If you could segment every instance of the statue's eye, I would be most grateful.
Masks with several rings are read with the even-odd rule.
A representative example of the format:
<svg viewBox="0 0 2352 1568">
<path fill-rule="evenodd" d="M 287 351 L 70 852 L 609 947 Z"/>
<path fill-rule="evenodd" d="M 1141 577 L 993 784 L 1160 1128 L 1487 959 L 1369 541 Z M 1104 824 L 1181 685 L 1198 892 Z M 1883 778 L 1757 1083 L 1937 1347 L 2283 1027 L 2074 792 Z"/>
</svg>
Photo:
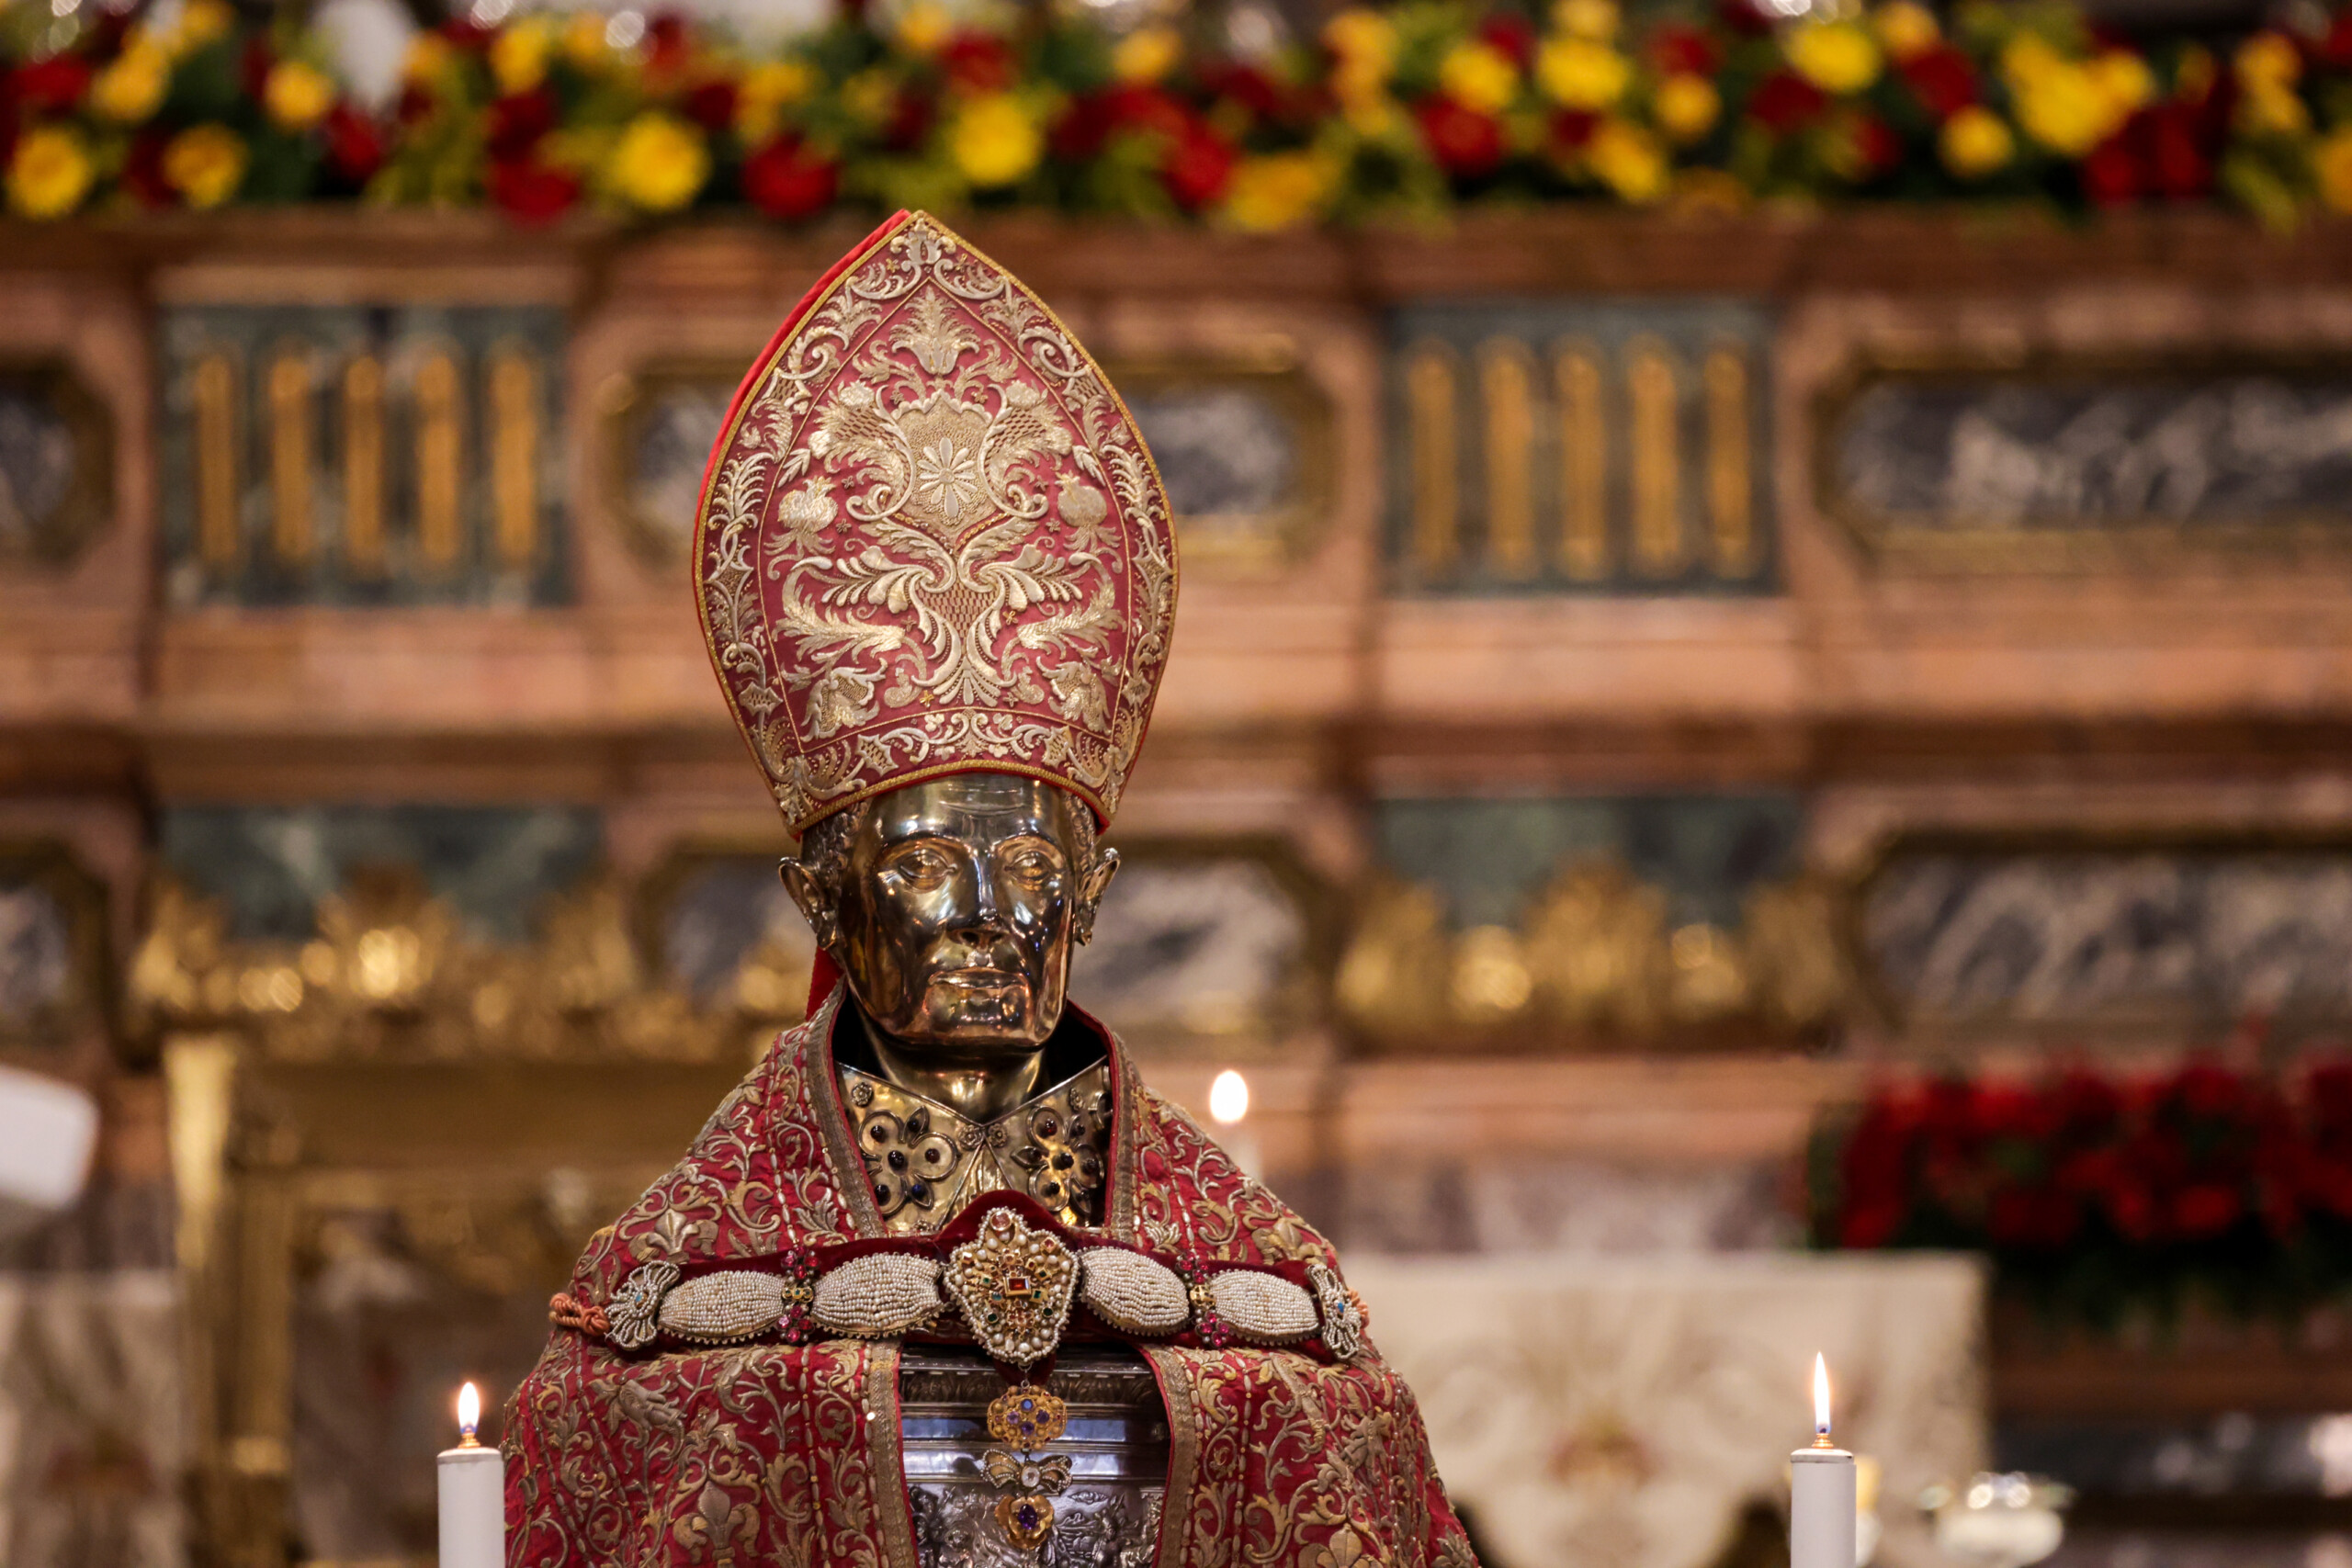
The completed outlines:
<svg viewBox="0 0 2352 1568">
<path fill-rule="evenodd" d="M 1007 876 L 1027 886 L 1039 886 L 1050 880 L 1058 870 L 1058 861 L 1051 851 L 1040 845 L 1032 844 L 1016 847 L 1006 855 L 1004 863 Z"/>
<path fill-rule="evenodd" d="M 944 885 L 954 870 L 949 857 L 936 849 L 919 846 L 901 852 L 893 862 L 893 868 L 899 877 L 918 890 L 929 891 Z"/>
</svg>

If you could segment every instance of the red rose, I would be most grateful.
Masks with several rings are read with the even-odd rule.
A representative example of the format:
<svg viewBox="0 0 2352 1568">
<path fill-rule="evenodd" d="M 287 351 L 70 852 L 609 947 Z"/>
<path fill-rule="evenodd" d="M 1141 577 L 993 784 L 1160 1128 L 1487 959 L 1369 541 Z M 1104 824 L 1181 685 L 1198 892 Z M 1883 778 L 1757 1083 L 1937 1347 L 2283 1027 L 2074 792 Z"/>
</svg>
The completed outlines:
<svg viewBox="0 0 2352 1568">
<path fill-rule="evenodd" d="M 413 82 L 403 85 L 396 103 L 394 118 L 401 126 L 411 126 L 425 118 L 435 112 L 437 106 L 435 97 L 429 89 Z"/>
<path fill-rule="evenodd" d="M 1503 126 L 1496 118 L 1469 108 L 1441 94 L 1425 100 L 1416 111 L 1423 139 L 1442 168 L 1459 178 L 1475 179 L 1492 173 L 1501 163 L 1504 152 Z"/>
<path fill-rule="evenodd" d="M 1068 162 L 1085 162 L 1099 153 L 1114 125 L 1109 93 L 1074 94 L 1052 126 L 1049 138 L 1054 156 Z"/>
<path fill-rule="evenodd" d="M 264 97 L 268 78 L 277 60 L 266 39 L 257 35 L 247 39 L 240 56 L 240 73 L 242 90 L 248 99 L 258 101 Z"/>
<path fill-rule="evenodd" d="M 1283 94 L 1277 84 L 1263 71 L 1253 65 L 1230 62 L 1209 62 L 1197 66 L 1194 73 L 1204 92 L 1212 98 L 1233 102 L 1258 117 L 1273 117 L 1283 107 Z"/>
<path fill-rule="evenodd" d="M 1900 1229 L 1905 1214 L 1899 1201 L 1883 1201 L 1850 1207 L 1839 1221 L 1838 1246 L 1851 1249 L 1870 1249 L 1885 1246 Z"/>
<path fill-rule="evenodd" d="M 140 131 L 131 141 L 121 178 L 122 185 L 143 206 L 156 210 L 175 206 L 178 195 L 163 175 L 163 155 L 169 137 L 153 128 Z"/>
<path fill-rule="evenodd" d="M 331 109 L 322 124 L 328 160 L 337 175 L 353 186 L 364 185 L 380 167 L 386 153 L 385 138 L 373 121 L 341 101 Z"/>
<path fill-rule="evenodd" d="M 2080 168 L 2080 179 L 2086 197 L 2096 205 L 2111 207 L 2130 204 L 2141 195 L 2143 173 L 2126 138 L 2119 134 L 2101 143 L 2086 157 Z"/>
<path fill-rule="evenodd" d="M 526 92 L 506 95 L 492 101 L 487 111 L 486 148 L 492 163 L 521 162 L 558 120 L 558 103 L 551 90 L 543 85 Z"/>
<path fill-rule="evenodd" d="M 454 48 L 463 51 L 479 51 L 486 49 L 494 35 L 492 29 L 479 25 L 463 16 L 443 21 L 436 29 L 440 37 Z"/>
<path fill-rule="evenodd" d="M 2236 1190 L 2215 1183 L 2201 1183 L 2182 1190 L 2174 1201 L 2173 1222 L 2180 1235 L 2192 1240 L 2211 1239 L 2228 1231 L 2244 1213 L 2244 1204 Z"/>
<path fill-rule="evenodd" d="M 1719 65 L 1721 54 L 1713 41 L 1697 28 L 1679 25 L 1669 25 L 1659 28 L 1649 39 L 1646 49 L 1660 75 L 1685 73 L 1713 77 Z"/>
<path fill-rule="evenodd" d="M 1780 17 L 1767 14 L 1754 0 L 1717 0 L 1716 17 L 1727 29 L 1739 36 L 1748 38 L 1762 38 L 1770 35 Z"/>
<path fill-rule="evenodd" d="M 1775 134 L 1786 134 L 1815 119 L 1826 107 L 1826 100 L 1821 91 L 1791 71 L 1778 69 L 1759 85 L 1747 105 L 1748 116 Z"/>
<path fill-rule="evenodd" d="M 1977 83 L 1974 69 L 1965 54 L 1950 45 L 1939 45 L 1905 60 L 1899 67 L 1900 73 L 1916 98 L 1928 113 L 1939 121 L 1977 102 Z"/>
<path fill-rule="evenodd" d="M 581 193 L 581 182 L 575 175 L 529 159 L 492 164 L 487 179 L 492 201 L 520 224 L 536 225 L 551 221 L 573 206 Z"/>
<path fill-rule="evenodd" d="M 882 140 L 886 148 L 893 152 L 908 152 L 920 145 L 928 135 L 933 119 L 933 106 L 928 97 L 917 93 L 901 91 L 897 96 L 890 117 L 883 129 Z"/>
<path fill-rule="evenodd" d="M 1525 72 L 1533 58 L 1536 40 L 1535 29 L 1524 17 L 1513 13 L 1498 13 L 1489 16 L 1476 30 L 1479 39 L 1509 56 L 1519 69 Z"/>
<path fill-rule="evenodd" d="M 2325 38 L 2319 46 L 2319 57 L 2327 64 L 2337 69 L 2352 69 L 2352 10 L 2340 10 L 2336 14 Z"/>
<path fill-rule="evenodd" d="M 834 201 L 839 186 L 839 164 L 813 151 L 796 137 L 785 136 L 770 141 L 749 156 L 742 166 L 741 182 L 745 197 L 764 214 L 786 220 L 803 220 L 823 212 Z"/>
<path fill-rule="evenodd" d="M 1549 123 L 1550 141 L 1555 149 L 1564 152 L 1573 153 L 1580 151 L 1589 143 L 1598 126 L 1600 117 L 1593 110 L 1560 109 L 1554 114 Z"/>
<path fill-rule="evenodd" d="M 645 68 L 655 78 L 669 75 L 684 65 L 690 52 L 690 34 L 686 18 L 677 12 L 665 11 L 650 18 L 645 36 Z"/>
<path fill-rule="evenodd" d="M 76 107 L 86 91 L 94 74 L 89 65 L 78 56 L 61 55 L 18 67 L 7 81 L 10 94 L 24 109 L 37 113 L 67 111 Z"/>
<path fill-rule="evenodd" d="M 734 83 L 723 78 L 712 78 L 697 84 L 685 94 L 682 106 L 685 117 L 713 135 L 723 133 L 733 124 L 737 106 L 738 89 Z"/>
<path fill-rule="evenodd" d="M 2106 1207 L 2114 1228 L 2128 1240 L 2144 1242 L 2154 1237 L 2155 1228 L 2155 1204 L 2152 1193 L 2141 1183 L 2123 1179 L 2107 1195 Z"/>
<path fill-rule="evenodd" d="M 1235 161 L 1234 150 L 1204 123 L 1190 126 L 1171 142 L 1161 167 L 1161 177 L 1172 198 L 1187 211 L 1197 211 L 1216 201 L 1224 192 Z"/>
<path fill-rule="evenodd" d="M 974 94 L 994 93 L 1010 88 L 1015 78 L 1015 64 L 1003 41 L 987 34 L 965 32 L 952 38 L 939 55 L 948 81 L 960 89 Z"/>
<path fill-rule="evenodd" d="M 1196 123 L 1182 104 L 1163 89 L 1148 85 L 1136 84 L 1115 87 L 1107 95 L 1106 105 L 1112 124 L 1118 130 L 1154 132 L 1170 136 L 1182 136 Z"/>
<path fill-rule="evenodd" d="M 2197 1063 L 2185 1067 L 2175 1081 L 2175 1091 L 2184 1106 L 2195 1115 L 2219 1116 L 2238 1109 L 2248 1097 L 2248 1087 L 2240 1076 L 2209 1063 Z"/>
</svg>

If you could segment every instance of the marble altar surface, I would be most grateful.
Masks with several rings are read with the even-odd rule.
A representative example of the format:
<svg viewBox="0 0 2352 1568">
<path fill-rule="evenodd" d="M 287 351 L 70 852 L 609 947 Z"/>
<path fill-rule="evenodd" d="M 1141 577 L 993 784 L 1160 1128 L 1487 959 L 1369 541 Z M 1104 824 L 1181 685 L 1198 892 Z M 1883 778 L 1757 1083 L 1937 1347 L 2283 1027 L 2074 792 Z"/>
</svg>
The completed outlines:
<svg viewBox="0 0 2352 1568">
<path fill-rule="evenodd" d="M 1883 1565 L 1933 1562 L 1907 1500 L 1933 1481 L 1973 1473 L 1986 1455 L 1982 1273 L 1968 1258 L 1926 1256 L 1895 1258 L 1749 1255 L 1656 1259 L 1586 1258 L 1446 1261 L 1353 1256 L 1346 1274 L 1369 1306 L 1373 1337 L 1418 1393 L 1449 1495 L 1469 1507 L 1489 1568 L 1703 1568 L 1721 1554 L 1746 1504 L 1784 1500 L 1786 1455 L 1810 1438 L 1808 1381 L 1815 1352 L 1828 1356 L 1839 1398 L 1838 1439 L 1882 1465 Z"/>
</svg>

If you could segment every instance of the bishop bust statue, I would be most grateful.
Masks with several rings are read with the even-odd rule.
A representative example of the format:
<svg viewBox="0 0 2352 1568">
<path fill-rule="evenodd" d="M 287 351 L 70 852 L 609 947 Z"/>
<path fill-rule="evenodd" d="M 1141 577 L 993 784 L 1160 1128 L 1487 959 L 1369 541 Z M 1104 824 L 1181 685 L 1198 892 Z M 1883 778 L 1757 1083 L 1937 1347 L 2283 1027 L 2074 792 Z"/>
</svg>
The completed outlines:
<svg viewBox="0 0 2352 1568">
<path fill-rule="evenodd" d="M 591 1243 L 552 1313 L 550 1343 L 508 1412 L 508 1558 L 534 1568 L 729 1564 L 741 1568 L 1203 1568 L 1243 1560 L 1287 1568 L 1476 1568 L 1432 1467 L 1412 1396 L 1379 1359 L 1329 1245 L 1141 1081 L 1118 1040 L 1065 999 L 1071 949 L 1085 941 L 1118 858 L 1099 843 L 1142 739 L 1167 653 L 1177 578 L 1167 498 L 1127 412 L 1091 358 L 1021 284 L 926 216 L 899 214 L 854 251 L 797 308 L 742 383 L 712 457 L 696 526 L 697 599 L 722 689 L 800 847 L 782 874 L 820 947 L 808 1021 L 778 1037 L 671 1171 Z"/>
</svg>

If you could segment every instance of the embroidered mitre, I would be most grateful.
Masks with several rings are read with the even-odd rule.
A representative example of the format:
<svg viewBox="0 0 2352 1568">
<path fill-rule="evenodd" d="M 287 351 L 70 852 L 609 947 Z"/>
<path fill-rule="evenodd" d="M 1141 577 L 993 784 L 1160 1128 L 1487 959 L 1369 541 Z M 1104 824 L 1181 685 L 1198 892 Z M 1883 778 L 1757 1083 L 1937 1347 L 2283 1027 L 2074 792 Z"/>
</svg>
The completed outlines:
<svg viewBox="0 0 2352 1568">
<path fill-rule="evenodd" d="M 899 212 L 840 263 L 795 309 L 740 387 L 707 469 L 695 533 L 697 592 L 713 662 L 738 723 L 794 830 L 850 804 L 931 776 L 982 769 L 1029 774 L 1072 790 L 1107 824 L 1143 738 L 1168 650 L 1178 579 L 1169 503 L 1139 431 L 1095 362 L 1027 288 L 926 214 Z"/>
</svg>

